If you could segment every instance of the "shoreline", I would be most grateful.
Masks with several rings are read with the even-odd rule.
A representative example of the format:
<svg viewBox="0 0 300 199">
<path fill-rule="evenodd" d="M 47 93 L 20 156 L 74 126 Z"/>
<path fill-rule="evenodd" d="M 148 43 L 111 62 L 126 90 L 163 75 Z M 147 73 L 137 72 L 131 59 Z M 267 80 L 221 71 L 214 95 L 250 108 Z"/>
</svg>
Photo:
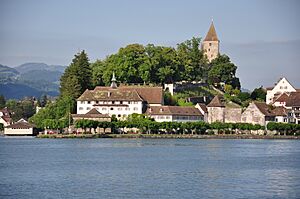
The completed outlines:
<svg viewBox="0 0 300 199">
<path fill-rule="evenodd" d="M 64 134 L 66 135 L 60 134 L 52 134 L 50 135 L 37 135 L 36 138 L 61 139 L 95 139 L 99 138 L 122 139 L 290 139 L 295 140 L 300 139 L 300 136 L 295 136 L 273 135 L 249 135 L 245 134 L 239 135 L 229 135 L 231 134 L 223 135 L 203 135 L 177 134 L 179 135 L 173 134 L 76 134 Z"/>
</svg>

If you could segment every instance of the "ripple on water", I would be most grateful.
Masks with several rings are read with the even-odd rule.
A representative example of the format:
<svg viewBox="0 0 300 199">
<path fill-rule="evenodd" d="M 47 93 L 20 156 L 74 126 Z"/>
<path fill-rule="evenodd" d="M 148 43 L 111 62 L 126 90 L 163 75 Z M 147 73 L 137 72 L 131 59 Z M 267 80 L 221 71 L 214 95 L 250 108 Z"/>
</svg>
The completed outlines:
<svg viewBox="0 0 300 199">
<path fill-rule="evenodd" d="M 293 140 L 211 140 L 141 139 L 68 139 L 64 140 L 24 138 L 18 139 L 12 139 L 0 138 L 0 198 L 7 198 L 299 198 L 300 182 L 300 142 Z"/>
</svg>

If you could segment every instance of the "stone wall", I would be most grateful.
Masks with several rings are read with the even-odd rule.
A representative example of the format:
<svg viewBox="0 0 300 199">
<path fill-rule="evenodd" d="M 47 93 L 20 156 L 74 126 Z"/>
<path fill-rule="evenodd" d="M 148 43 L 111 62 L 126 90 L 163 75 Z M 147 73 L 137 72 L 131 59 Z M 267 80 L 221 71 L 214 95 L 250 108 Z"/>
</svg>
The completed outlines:
<svg viewBox="0 0 300 199">
<path fill-rule="evenodd" d="M 240 108 L 230 108 L 226 107 L 225 110 L 225 122 L 228 123 L 237 123 L 241 122 L 242 109 Z"/>
<path fill-rule="evenodd" d="M 226 121 L 224 119 L 225 114 L 224 107 L 208 107 L 208 121 L 209 123 L 216 122 L 222 122 Z"/>
<path fill-rule="evenodd" d="M 242 112 L 241 118 L 241 122 L 245 123 L 249 123 L 256 124 L 265 125 L 265 117 L 258 109 L 254 104 L 255 103 L 251 103 L 243 113 Z"/>
<path fill-rule="evenodd" d="M 219 53 L 219 41 L 203 41 L 202 46 L 202 48 L 210 63 L 213 59 L 217 58 L 217 57 Z"/>
</svg>

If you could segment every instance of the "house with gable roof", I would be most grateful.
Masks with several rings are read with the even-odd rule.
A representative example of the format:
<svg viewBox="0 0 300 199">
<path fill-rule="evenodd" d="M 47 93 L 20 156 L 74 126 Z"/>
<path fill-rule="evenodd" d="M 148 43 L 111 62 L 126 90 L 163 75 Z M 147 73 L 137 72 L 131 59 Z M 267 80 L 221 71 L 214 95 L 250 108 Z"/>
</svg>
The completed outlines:
<svg viewBox="0 0 300 199">
<path fill-rule="evenodd" d="M 267 123 L 271 121 L 275 121 L 275 114 L 271 111 L 269 106 L 264 102 L 253 102 L 249 104 L 249 105 L 246 109 L 242 114 L 241 117 L 241 121 L 244 123 L 249 123 L 263 125 L 263 126 L 267 124 Z"/>
<path fill-rule="evenodd" d="M 208 117 L 207 121 L 210 123 L 215 122 L 236 123 L 240 122 L 241 120 L 241 116 L 242 110 L 240 106 L 232 102 L 225 102 L 224 98 L 220 95 L 216 95 L 212 100 L 207 106 L 208 113 Z"/>
<path fill-rule="evenodd" d="M 300 124 L 300 92 L 294 92 L 290 94 L 286 102 L 286 104 L 285 106 L 287 110 L 288 114 L 288 120 L 291 124 L 292 123 Z"/>
<path fill-rule="evenodd" d="M 18 121 L 17 122 L 7 126 L 4 129 L 4 135 L 12 135 L 14 136 L 27 135 L 31 136 L 36 134 L 35 127 L 34 125 L 29 123 L 24 119 L 23 118 Z"/>
<path fill-rule="evenodd" d="M 201 113 L 204 117 L 204 121 L 207 122 L 208 120 L 208 110 L 206 104 L 202 103 L 198 103 L 195 105 L 195 109 L 196 107 Z"/>
<path fill-rule="evenodd" d="M 86 90 L 77 100 L 77 114 L 85 114 L 94 109 L 95 109 L 102 114 L 106 114 L 110 116 L 115 115 L 118 119 L 125 118 L 129 115 L 134 113 L 141 114 L 145 113 L 148 106 L 162 106 L 164 101 L 163 96 L 163 87 L 135 86 L 117 86 L 116 81 L 115 75 L 113 74 L 111 87 L 104 87 L 98 86 L 91 90 Z"/>
<path fill-rule="evenodd" d="M 80 120 L 83 119 L 89 120 L 102 121 L 111 122 L 111 117 L 107 114 L 103 114 L 96 110 L 98 109 L 94 108 L 92 109 L 88 112 L 84 114 L 72 114 L 72 117 L 74 121 Z"/>
<path fill-rule="evenodd" d="M 265 89 L 267 89 L 266 102 L 267 104 L 271 104 L 275 102 L 280 96 L 283 93 L 290 94 L 290 93 L 299 91 L 298 89 L 294 88 L 290 82 L 284 77 L 282 79 L 281 77 L 277 83 L 276 83 L 274 87 L 269 87 Z"/>
<path fill-rule="evenodd" d="M 147 116 L 148 115 L 156 121 L 159 122 L 189 122 L 202 121 L 204 120 L 204 116 L 198 109 L 194 107 L 185 106 L 149 106 L 146 112 Z"/>
<path fill-rule="evenodd" d="M 13 123 L 11 122 L 13 122 L 11 117 L 11 113 L 7 107 L 4 108 L 0 110 L 0 123 L 3 124 L 4 127 L 9 125 Z"/>
</svg>

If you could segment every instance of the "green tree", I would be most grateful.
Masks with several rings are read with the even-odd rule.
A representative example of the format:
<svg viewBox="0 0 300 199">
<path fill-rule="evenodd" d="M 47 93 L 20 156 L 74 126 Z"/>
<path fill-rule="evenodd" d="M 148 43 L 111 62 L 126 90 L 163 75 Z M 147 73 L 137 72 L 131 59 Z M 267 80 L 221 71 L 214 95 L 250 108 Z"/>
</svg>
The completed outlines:
<svg viewBox="0 0 300 199">
<path fill-rule="evenodd" d="M 0 95 L 0 109 L 4 108 L 6 103 L 5 97 L 2 95 Z"/>
<path fill-rule="evenodd" d="M 120 48 L 117 54 L 114 54 L 106 58 L 105 63 L 105 71 L 103 71 L 103 75 L 102 75 L 104 83 L 107 85 L 109 85 L 111 81 L 112 73 L 115 72 L 118 81 L 125 83 L 141 83 L 142 81 L 141 77 L 139 75 L 139 69 L 138 71 L 139 66 L 143 64 L 146 58 L 144 46 L 139 44 L 131 44 L 123 48 Z"/>
<path fill-rule="evenodd" d="M 204 56 L 203 52 L 200 47 L 201 43 L 201 38 L 197 38 L 193 37 L 191 40 L 187 40 L 177 45 L 177 52 L 180 64 L 184 70 L 181 74 L 181 78 L 184 80 L 192 81 L 197 80 L 201 80 L 207 75 L 205 75 L 207 68 L 207 61 Z"/>
<path fill-rule="evenodd" d="M 258 88 L 255 88 L 251 94 L 251 99 L 256 100 L 265 101 L 266 99 L 266 92 L 265 90 L 262 86 Z"/>
<path fill-rule="evenodd" d="M 43 94 L 45 95 L 42 95 L 40 101 L 40 105 L 41 107 L 45 107 L 48 101 L 47 95 Z"/>
<path fill-rule="evenodd" d="M 13 121 L 17 121 L 23 117 L 23 111 L 21 105 L 20 107 L 20 103 L 19 103 L 15 100 L 8 100 L 6 103 L 6 107 L 8 107 L 8 108 L 11 112 L 12 113 L 11 118 L 12 116 Z"/>
<path fill-rule="evenodd" d="M 239 79 L 235 76 L 237 68 L 230 60 L 230 58 L 226 55 L 221 55 L 219 56 L 211 62 L 211 67 L 208 73 L 209 82 L 212 83 L 218 83 L 222 82 L 226 84 L 230 85 L 234 88 L 236 88 L 240 89 L 240 84 Z"/>
<path fill-rule="evenodd" d="M 75 100 L 71 97 L 66 96 L 58 99 L 56 102 L 52 103 L 48 103 L 45 108 L 42 109 L 37 113 L 30 118 L 29 121 L 33 123 L 39 128 L 43 128 L 45 127 L 44 120 L 48 119 L 57 120 L 61 120 L 63 119 L 68 120 L 69 113 L 71 112 L 75 112 L 76 111 L 71 109 L 74 107 L 75 107 Z"/>
<path fill-rule="evenodd" d="M 34 102 L 30 100 L 24 100 L 19 104 L 21 105 L 22 113 L 22 118 L 27 119 L 34 115 L 35 113 L 35 109 Z"/>
<path fill-rule="evenodd" d="M 85 90 L 91 88 L 92 84 L 92 71 L 90 67 L 89 60 L 85 51 L 81 51 L 81 52 L 75 55 L 75 57 L 70 65 L 65 71 L 61 78 L 60 88 L 60 92 L 61 96 L 69 96 L 75 99 L 79 97 Z"/>
<path fill-rule="evenodd" d="M 251 97 L 250 93 L 246 92 L 241 92 L 237 95 L 238 99 L 240 99 L 242 102 L 247 100 L 251 98 Z"/>
<path fill-rule="evenodd" d="M 104 86 L 105 84 L 104 80 L 103 79 L 103 73 L 105 69 L 105 62 L 100 60 L 97 60 L 97 61 L 91 64 L 92 72 L 92 82 L 93 86 Z"/>
</svg>

